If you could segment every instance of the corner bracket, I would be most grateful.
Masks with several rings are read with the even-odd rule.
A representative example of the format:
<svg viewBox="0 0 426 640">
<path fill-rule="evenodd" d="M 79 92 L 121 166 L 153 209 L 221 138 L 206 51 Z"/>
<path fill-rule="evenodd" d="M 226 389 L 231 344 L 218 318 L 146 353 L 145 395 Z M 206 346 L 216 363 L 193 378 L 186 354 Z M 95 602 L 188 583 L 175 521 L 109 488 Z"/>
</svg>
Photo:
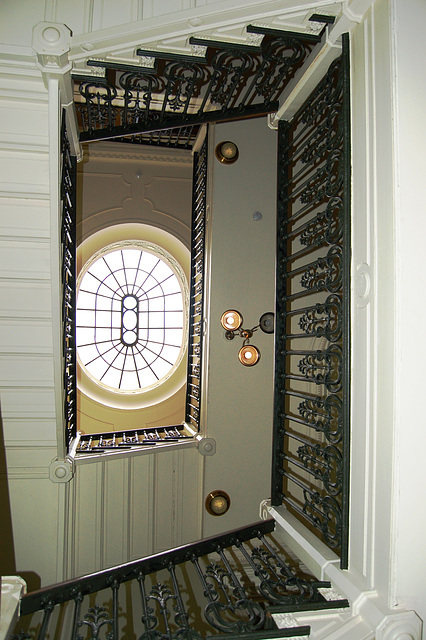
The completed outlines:
<svg viewBox="0 0 426 640">
<path fill-rule="evenodd" d="M 198 440 L 198 449 L 201 454 L 205 456 L 211 456 L 215 454 L 216 450 L 216 441 L 212 438 L 202 438 Z"/>
<path fill-rule="evenodd" d="M 68 482 L 73 478 L 74 474 L 74 462 L 70 458 L 66 457 L 65 459 L 54 458 L 51 463 L 49 467 L 49 476 L 50 480 L 54 483 L 64 483 Z"/>
<path fill-rule="evenodd" d="M 66 25 L 58 23 L 45 22 L 41 22 L 33 27 L 32 46 L 37 55 L 37 66 L 42 72 L 51 74 L 56 72 L 62 74 L 71 70 L 71 64 L 68 58 L 68 54 L 70 50 L 70 45 L 71 31 Z"/>
<path fill-rule="evenodd" d="M 375 640 L 419 640 L 422 636 L 422 621 L 414 611 L 401 611 L 403 612 L 390 613 L 384 617 L 376 629 Z"/>
</svg>

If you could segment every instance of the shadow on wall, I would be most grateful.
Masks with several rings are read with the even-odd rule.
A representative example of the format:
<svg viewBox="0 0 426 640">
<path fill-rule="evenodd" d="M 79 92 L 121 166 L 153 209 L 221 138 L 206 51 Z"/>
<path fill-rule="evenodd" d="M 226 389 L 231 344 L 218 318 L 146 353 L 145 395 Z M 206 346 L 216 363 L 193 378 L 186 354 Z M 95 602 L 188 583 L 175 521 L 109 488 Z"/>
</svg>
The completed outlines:
<svg viewBox="0 0 426 640">
<path fill-rule="evenodd" d="M 3 429 L 3 423 L 0 405 L 0 511 L 1 533 L 0 556 L 0 576 L 17 575 L 11 513 L 7 470 L 6 453 Z M 41 584 L 40 576 L 33 572 L 19 572 L 19 574 L 26 582 L 28 591 L 39 589 Z M 31 535 L 31 526 L 28 522 L 28 535 Z"/>
</svg>

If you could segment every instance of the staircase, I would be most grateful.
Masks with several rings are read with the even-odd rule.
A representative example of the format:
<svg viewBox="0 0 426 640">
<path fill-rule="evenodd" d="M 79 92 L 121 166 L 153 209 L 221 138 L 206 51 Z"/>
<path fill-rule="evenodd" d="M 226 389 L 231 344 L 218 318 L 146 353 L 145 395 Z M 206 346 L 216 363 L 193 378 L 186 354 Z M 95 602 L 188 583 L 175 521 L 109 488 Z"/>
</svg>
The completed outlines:
<svg viewBox="0 0 426 640">
<path fill-rule="evenodd" d="M 21 616 L 12 640 L 56 638 L 74 640 L 99 639 L 112 640 L 137 638 L 141 640 L 200 640 L 212 638 L 240 638 L 253 639 L 309 636 L 310 626 L 278 628 L 273 616 L 277 614 L 350 606 L 346 600 L 330 600 L 325 597 L 331 583 L 317 580 L 280 543 L 274 533 L 275 521 L 270 519 L 252 525 L 119 566 L 29 593 L 22 597 L 20 609 Z"/>
</svg>

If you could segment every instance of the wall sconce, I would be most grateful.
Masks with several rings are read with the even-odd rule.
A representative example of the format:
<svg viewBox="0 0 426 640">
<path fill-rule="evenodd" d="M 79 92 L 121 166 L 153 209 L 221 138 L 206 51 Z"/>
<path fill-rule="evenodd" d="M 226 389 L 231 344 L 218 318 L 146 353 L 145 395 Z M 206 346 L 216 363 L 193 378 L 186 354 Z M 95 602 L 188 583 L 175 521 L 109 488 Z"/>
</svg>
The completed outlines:
<svg viewBox="0 0 426 640">
<path fill-rule="evenodd" d="M 215 149 L 215 156 L 221 163 L 226 164 L 231 164 L 237 161 L 239 155 L 239 151 L 237 145 L 231 141 L 223 141 L 218 144 Z"/>
<path fill-rule="evenodd" d="M 205 500 L 205 507 L 207 511 L 210 515 L 216 516 L 220 516 L 225 514 L 229 509 L 231 501 L 229 495 L 225 491 L 221 490 L 215 490 L 208 494 Z"/>
<path fill-rule="evenodd" d="M 254 332 L 259 328 L 265 333 L 274 333 L 274 313 L 270 312 L 264 313 L 259 320 L 259 324 L 251 329 L 246 329 L 242 328 L 243 318 L 240 312 L 231 309 L 224 312 L 221 317 L 221 324 L 225 331 L 225 338 L 232 341 L 237 335 L 243 338 L 243 345 L 239 351 L 238 356 L 241 363 L 245 366 L 254 366 L 259 360 L 261 355 L 259 350 L 256 346 L 249 344 Z"/>
</svg>

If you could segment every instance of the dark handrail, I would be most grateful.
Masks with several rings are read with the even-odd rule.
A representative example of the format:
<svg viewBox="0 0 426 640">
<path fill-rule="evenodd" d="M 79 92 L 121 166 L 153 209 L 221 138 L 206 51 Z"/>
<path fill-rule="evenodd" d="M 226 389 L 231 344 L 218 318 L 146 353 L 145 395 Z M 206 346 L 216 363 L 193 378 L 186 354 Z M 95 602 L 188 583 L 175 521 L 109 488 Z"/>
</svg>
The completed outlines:
<svg viewBox="0 0 426 640">
<path fill-rule="evenodd" d="M 115 582 L 122 583 L 135 579 L 140 573 L 146 575 L 167 567 L 171 564 L 176 565 L 191 559 L 192 555 L 198 557 L 217 551 L 218 547 L 222 549 L 232 545 L 237 541 L 246 541 L 256 537 L 260 534 L 265 535 L 272 532 L 276 526 L 273 518 L 250 525 L 188 544 L 157 554 L 90 574 L 58 584 L 52 585 L 24 595 L 21 602 L 21 615 L 26 615 L 44 608 L 47 603 L 54 605 L 74 599 L 76 591 L 84 595 L 96 592 L 109 587 Z"/>
</svg>

